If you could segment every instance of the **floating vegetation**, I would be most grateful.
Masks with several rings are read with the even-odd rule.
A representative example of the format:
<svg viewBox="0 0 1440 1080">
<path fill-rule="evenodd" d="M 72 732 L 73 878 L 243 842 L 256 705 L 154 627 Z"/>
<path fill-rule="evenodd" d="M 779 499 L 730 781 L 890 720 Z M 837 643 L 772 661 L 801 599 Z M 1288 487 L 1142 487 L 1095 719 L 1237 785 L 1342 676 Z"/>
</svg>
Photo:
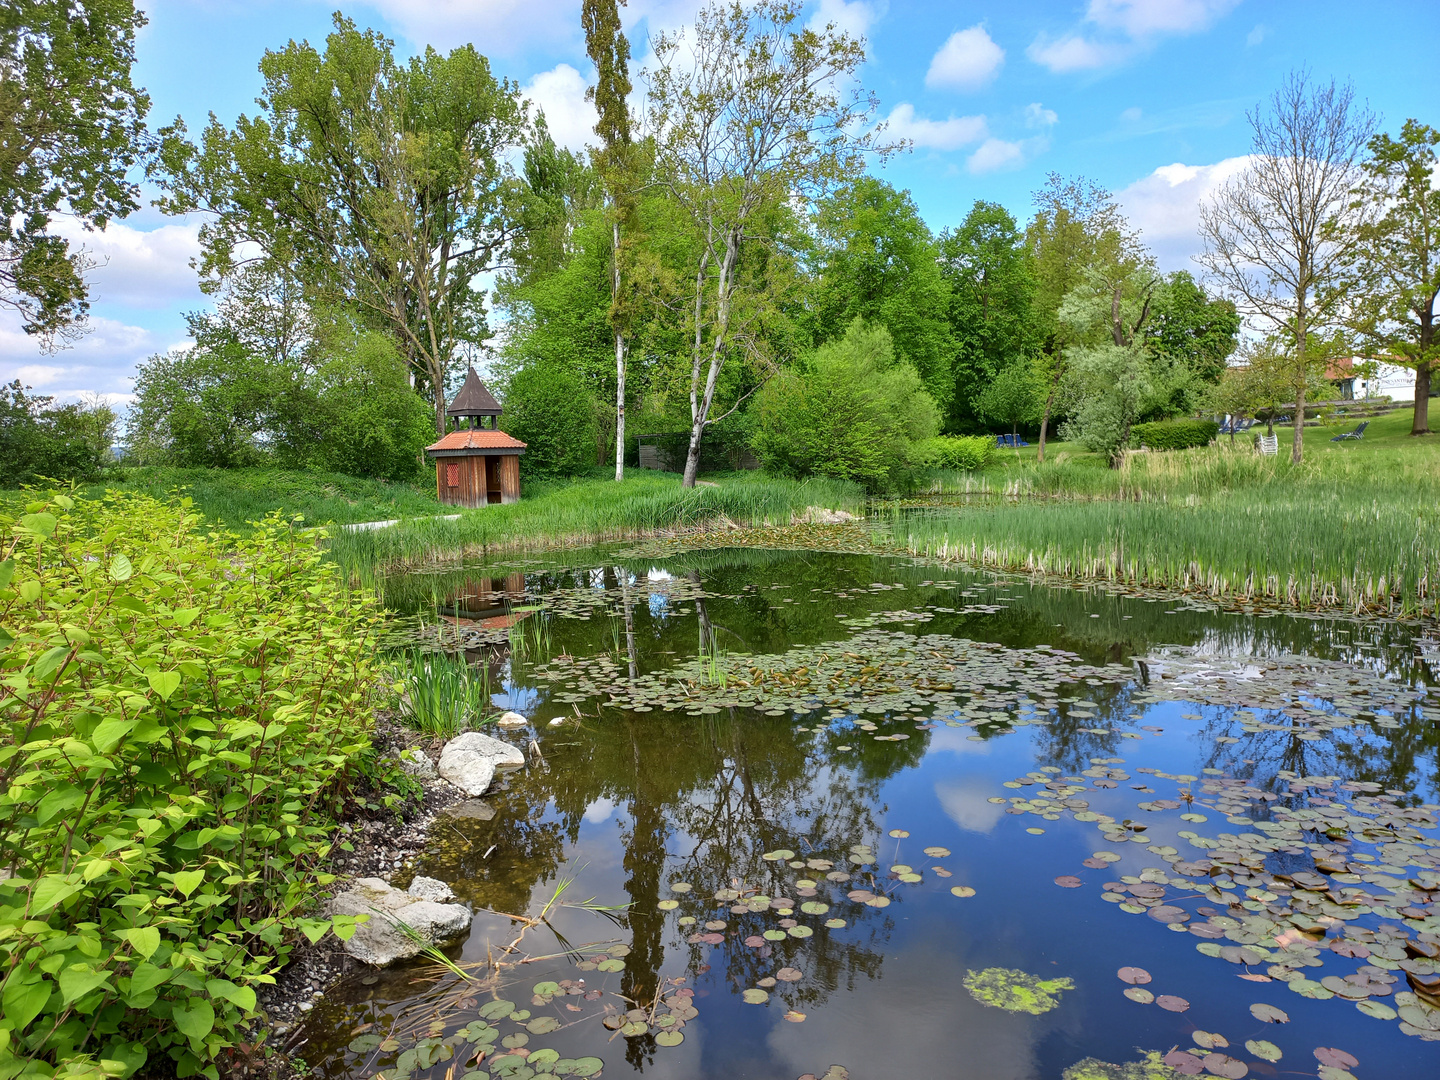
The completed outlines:
<svg viewBox="0 0 1440 1080">
<path fill-rule="evenodd" d="M 962 981 L 966 989 L 979 1003 L 1013 1012 L 1020 1012 L 1037 1015 L 1050 1011 L 1059 1005 L 1061 992 L 1075 988 L 1070 978 L 1043 979 L 1018 970 L 995 967 L 979 971 L 968 971 Z"/>
<path fill-rule="evenodd" d="M 1061 1080 L 1172 1080 L 1178 1075 L 1175 1069 L 1166 1064 L 1158 1052 L 1150 1051 L 1142 1061 L 1119 1064 L 1106 1063 L 1095 1058 L 1087 1058 L 1066 1069 Z"/>
</svg>

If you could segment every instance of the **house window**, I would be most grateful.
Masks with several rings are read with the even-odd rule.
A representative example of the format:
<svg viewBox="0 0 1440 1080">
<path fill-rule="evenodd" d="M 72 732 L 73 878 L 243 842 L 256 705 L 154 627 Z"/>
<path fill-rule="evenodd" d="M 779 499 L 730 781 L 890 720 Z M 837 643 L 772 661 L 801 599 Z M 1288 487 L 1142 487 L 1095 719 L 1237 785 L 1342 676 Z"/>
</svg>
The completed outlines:
<svg viewBox="0 0 1440 1080">
<path fill-rule="evenodd" d="M 460 484 L 460 466 L 458 462 L 446 464 L 446 486 L 450 488 L 457 488 Z"/>
</svg>

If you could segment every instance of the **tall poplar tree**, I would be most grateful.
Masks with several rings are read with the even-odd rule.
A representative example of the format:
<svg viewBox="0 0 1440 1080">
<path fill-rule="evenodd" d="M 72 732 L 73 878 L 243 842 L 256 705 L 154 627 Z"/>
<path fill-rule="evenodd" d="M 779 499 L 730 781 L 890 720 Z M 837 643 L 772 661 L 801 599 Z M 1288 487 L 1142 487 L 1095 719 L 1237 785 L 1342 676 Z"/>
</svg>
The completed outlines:
<svg viewBox="0 0 1440 1080">
<path fill-rule="evenodd" d="M 598 117 L 594 130 L 605 145 L 595 156 L 609 200 L 612 238 L 611 295 L 610 321 L 614 340 L 616 375 L 616 415 L 615 480 L 624 480 L 627 312 L 623 292 L 624 265 L 627 249 L 635 244 L 636 200 L 633 177 L 633 148 L 630 116 L 627 99 L 632 87 L 628 72 L 630 48 L 623 30 L 618 9 L 626 0 L 584 0 L 581 13 L 588 53 L 597 70 L 596 85 L 587 89 L 586 98 L 595 105 Z"/>
</svg>

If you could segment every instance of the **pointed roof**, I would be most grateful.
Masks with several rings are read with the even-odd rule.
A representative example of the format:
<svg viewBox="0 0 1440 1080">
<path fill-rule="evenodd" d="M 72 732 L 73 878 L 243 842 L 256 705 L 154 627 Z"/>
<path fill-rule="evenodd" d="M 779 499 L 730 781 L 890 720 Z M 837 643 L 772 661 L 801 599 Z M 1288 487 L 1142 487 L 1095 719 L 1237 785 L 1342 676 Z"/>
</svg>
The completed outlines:
<svg viewBox="0 0 1440 1080">
<path fill-rule="evenodd" d="M 464 383 L 446 411 L 447 416 L 499 416 L 502 412 L 502 408 L 477 375 L 472 364 L 469 369 Z"/>
<path fill-rule="evenodd" d="M 523 452 L 527 445 L 508 434 L 497 430 L 481 429 L 455 431 L 444 436 L 435 443 L 425 447 L 428 452 L 455 452 L 471 450 L 503 450 Z"/>
</svg>

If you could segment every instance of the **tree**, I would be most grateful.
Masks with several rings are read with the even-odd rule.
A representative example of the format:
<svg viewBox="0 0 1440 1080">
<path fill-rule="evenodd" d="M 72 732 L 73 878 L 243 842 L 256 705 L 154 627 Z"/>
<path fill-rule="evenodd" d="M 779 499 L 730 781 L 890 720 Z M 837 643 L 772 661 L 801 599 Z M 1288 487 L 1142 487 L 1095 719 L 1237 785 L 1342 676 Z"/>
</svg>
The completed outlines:
<svg viewBox="0 0 1440 1080">
<path fill-rule="evenodd" d="M 697 239 L 697 255 L 692 264 L 690 398 L 691 433 L 682 484 L 694 487 L 703 431 L 717 419 L 710 414 L 721 372 L 732 357 L 758 361 L 763 349 L 763 323 L 774 302 L 774 282 L 765 272 L 747 272 L 742 260 L 748 246 L 765 244 L 774 214 L 799 201 L 811 200 L 858 170 L 862 152 L 878 147 L 876 130 L 869 123 L 878 104 L 852 78 L 865 57 L 863 43 L 830 26 L 795 29 L 801 9 L 793 0 L 762 0 L 748 7 L 735 3 L 707 7 L 697 15 L 691 44 L 680 33 L 655 39 L 656 69 L 647 73 L 647 103 L 657 140 L 657 181 L 686 214 Z"/>
<path fill-rule="evenodd" d="M 1432 370 L 1440 354 L 1440 338 L 1436 334 L 1436 301 L 1440 291 L 1440 187 L 1436 181 L 1440 131 L 1410 118 L 1404 123 L 1398 139 L 1381 132 L 1369 141 L 1369 157 L 1362 163 L 1363 177 L 1355 192 L 1362 202 L 1384 210 L 1377 218 L 1359 223 L 1353 264 L 1341 278 L 1339 288 L 1348 311 L 1346 322 L 1366 346 L 1384 353 L 1385 359 L 1414 368 L 1416 377 L 1411 436 L 1429 434 L 1428 409 Z"/>
<path fill-rule="evenodd" d="M 618 483 L 624 476 L 626 372 L 626 335 L 629 312 L 625 294 L 625 262 L 637 239 L 633 234 L 637 223 L 635 163 L 628 99 L 632 86 L 628 73 L 629 43 L 623 32 L 618 9 L 626 0 L 583 0 L 582 17 L 588 54 L 598 70 L 596 85 L 587 89 L 586 99 L 595 105 L 598 117 L 595 131 L 603 143 L 595 162 L 609 192 L 611 225 L 611 300 L 609 316 L 614 342 L 616 379 L 615 402 L 615 478 Z"/>
<path fill-rule="evenodd" d="M 1048 386 L 1041 417 L 1037 461 L 1043 462 L 1049 421 L 1068 370 L 1069 329 L 1058 315 L 1065 296 L 1080 283 L 1085 270 L 1099 260 L 1116 259 L 1134 238 L 1110 193 L 1084 176 L 1067 179 L 1051 172 L 1044 187 L 1031 194 L 1037 210 L 1025 233 L 1036 281 L 1035 314 Z"/>
<path fill-rule="evenodd" d="M 950 286 L 949 320 L 956 347 L 951 369 L 947 430 L 962 430 L 972 423 L 978 409 L 975 403 L 988 384 L 1013 365 L 1025 366 L 1041 345 L 1036 309 L 1037 286 L 1025 240 L 1013 216 L 999 204 L 977 200 L 959 229 L 943 233 L 940 239 L 940 270 Z"/>
<path fill-rule="evenodd" d="M 113 409 L 97 395 L 77 403 L 55 405 L 51 396 L 28 394 L 29 388 L 17 380 L 0 385 L 0 487 L 40 483 L 43 479 L 87 481 L 100 477 L 112 462 L 111 448 L 117 428 L 117 417 Z"/>
<path fill-rule="evenodd" d="M 1199 261 L 1230 294 L 1243 314 L 1269 332 L 1284 335 L 1288 343 L 1282 354 L 1290 358 L 1294 403 L 1292 462 L 1302 461 L 1306 387 L 1317 365 L 1324 362 L 1310 347 L 1312 335 L 1335 328 L 1342 312 L 1342 296 L 1332 287 L 1358 245 L 1367 210 L 1351 203 L 1351 192 L 1357 185 L 1359 160 L 1376 123 L 1370 111 L 1355 103 L 1352 87 L 1313 83 L 1306 71 L 1291 72 L 1264 108 L 1251 109 L 1252 146 L 1249 166 L 1219 189 L 1201 209 L 1201 231 L 1207 246 Z"/>
<path fill-rule="evenodd" d="M 955 388 L 949 371 L 954 344 L 947 318 L 948 288 L 937 263 L 937 247 L 909 194 L 873 177 L 861 177 L 820 202 L 815 217 L 821 244 L 814 266 L 818 277 L 815 289 L 812 324 L 815 344 L 839 338 L 857 317 L 885 327 L 891 335 L 897 355 L 917 369 L 931 395 L 944 408 Z"/>
<path fill-rule="evenodd" d="M 147 147 L 144 122 L 150 98 L 131 81 L 136 31 L 147 21 L 131 0 L 7 0 L 0 12 L 0 306 L 19 313 L 25 330 L 51 349 L 77 331 L 89 307 L 84 271 L 93 263 L 49 229 L 57 212 L 77 219 L 85 228 L 103 230 L 110 219 L 124 216 L 138 207 L 138 188 L 126 175 Z"/>
<path fill-rule="evenodd" d="M 1040 416 L 1041 404 L 1047 387 L 1030 360 L 1019 360 L 1002 369 L 975 399 L 974 408 L 979 415 L 1011 427 L 1012 435 L 1018 435 L 1018 427 L 1036 422 Z"/>
<path fill-rule="evenodd" d="M 904 488 L 924 461 L 923 445 L 936 434 L 939 413 L 916 371 L 897 357 L 889 331 L 856 319 L 841 340 L 820 346 L 797 370 L 782 373 L 766 384 L 759 398 L 760 420 L 754 444 L 768 470 L 795 477 L 818 475 L 857 481 L 873 492 Z"/>
<path fill-rule="evenodd" d="M 228 130 L 212 116 L 198 148 L 177 140 L 168 147 L 160 177 L 168 194 L 161 204 L 169 213 L 205 212 L 200 270 L 212 289 L 234 272 L 238 261 L 255 246 L 275 265 L 290 265 L 317 299 L 352 310 L 396 339 L 420 389 L 432 399 L 437 433 L 445 429 L 446 383 L 462 343 L 478 344 L 486 337 L 481 275 L 495 266 L 513 235 L 520 192 L 507 156 L 521 141 L 527 124 L 515 84 L 494 79 L 488 61 L 467 44 L 444 56 L 429 48 L 403 66 L 394 59 L 392 41 L 337 14 L 323 55 L 303 41 L 266 54 L 259 65 L 264 81 L 260 117 L 242 117 Z"/>
<path fill-rule="evenodd" d="M 527 444 L 525 463 L 527 474 L 540 478 L 574 476 L 589 472 L 596 464 L 595 402 L 585 385 L 567 368 L 557 363 L 542 360 L 530 364 L 515 372 L 508 381 L 504 401 L 505 411 L 501 419 L 502 429 Z"/>
<path fill-rule="evenodd" d="M 1181 366 L 1202 382 L 1212 384 L 1219 380 L 1237 343 L 1241 321 L 1233 302 L 1225 298 L 1210 298 L 1187 271 L 1178 271 L 1166 276 L 1163 290 L 1157 295 L 1153 313 L 1145 332 L 1146 341 L 1152 352 Z"/>
</svg>

